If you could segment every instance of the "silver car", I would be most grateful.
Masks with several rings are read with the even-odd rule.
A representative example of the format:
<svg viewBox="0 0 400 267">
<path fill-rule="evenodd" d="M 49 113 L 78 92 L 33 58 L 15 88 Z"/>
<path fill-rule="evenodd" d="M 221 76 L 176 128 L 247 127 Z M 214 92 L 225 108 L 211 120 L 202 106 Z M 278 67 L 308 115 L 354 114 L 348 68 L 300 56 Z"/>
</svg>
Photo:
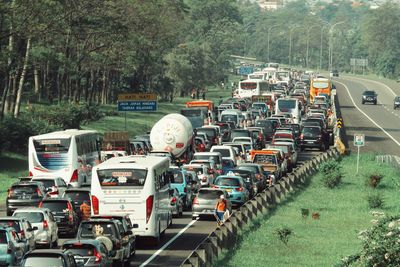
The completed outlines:
<svg viewBox="0 0 400 267">
<path fill-rule="evenodd" d="M 54 248 L 58 246 L 58 228 L 55 219 L 49 209 L 43 208 L 30 207 L 28 208 L 24 208 L 18 209 L 14 212 L 13 217 L 26 218 L 30 222 L 33 227 L 37 227 L 37 230 L 34 231 L 35 241 L 36 246 L 45 246 L 50 248 L 54 247 Z"/>
<path fill-rule="evenodd" d="M 28 250 L 32 250 L 35 249 L 35 243 L 34 230 L 37 230 L 37 228 L 32 226 L 30 222 L 25 218 L 21 218 L 9 216 L 7 217 L 1 217 L 0 220 L 0 226 L 5 227 L 12 227 L 18 235 L 21 241 L 27 244 Z"/>
<path fill-rule="evenodd" d="M 193 202 L 192 209 L 192 219 L 194 220 L 203 216 L 213 216 L 215 212 L 215 207 L 217 202 L 221 195 L 224 195 L 227 203 L 227 209 L 231 215 L 232 211 L 232 205 L 229 199 L 229 194 L 225 190 L 212 188 L 201 188 L 197 194 Z"/>
</svg>

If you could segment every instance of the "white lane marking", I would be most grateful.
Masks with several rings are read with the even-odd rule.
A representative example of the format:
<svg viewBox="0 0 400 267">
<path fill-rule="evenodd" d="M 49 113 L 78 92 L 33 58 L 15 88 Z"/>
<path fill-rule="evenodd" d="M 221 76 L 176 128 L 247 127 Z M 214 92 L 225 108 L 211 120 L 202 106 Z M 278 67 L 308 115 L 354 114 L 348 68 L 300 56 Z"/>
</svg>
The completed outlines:
<svg viewBox="0 0 400 267">
<path fill-rule="evenodd" d="M 362 78 L 349 76 L 345 76 L 348 77 L 352 77 L 350 78 L 354 79 L 352 78 L 362 80 L 367 82 L 371 82 L 382 85 L 388 89 L 393 95 L 393 96 L 397 96 L 391 88 L 387 85 L 381 82 L 376 81 Z"/>
<path fill-rule="evenodd" d="M 400 146 L 400 143 L 391 135 L 384 129 L 379 125 L 363 111 L 358 107 L 353 98 L 348 88 L 345 84 L 341 82 L 335 81 L 343 85 L 345 88 L 350 98 L 353 103 L 354 106 L 366 117 L 376 126 L 380 129 L 390 138 L 399 146 Z"/>
<path fill-rule="evenodd" d="M 150 263 L 150 262 L 162 252 L 173 242 L 181 235 L 198 220 L 193 220 L 182 229 L 172 238 L 158 250 L 148 259 L 139 266 L 142 267 L 143 267 Z"/>
</svg>

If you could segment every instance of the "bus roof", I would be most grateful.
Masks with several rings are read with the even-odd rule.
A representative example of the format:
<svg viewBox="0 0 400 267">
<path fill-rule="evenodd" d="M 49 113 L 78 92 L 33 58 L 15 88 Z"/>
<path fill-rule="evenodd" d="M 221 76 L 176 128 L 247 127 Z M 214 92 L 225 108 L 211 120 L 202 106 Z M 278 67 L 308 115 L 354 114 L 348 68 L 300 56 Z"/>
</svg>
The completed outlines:
<svg viewBox="0 0 400 267">
<path fill-rule="evenodd" d="M 98 134 L 98 132 L 93 130 L 86 130 L 70 129 L 66 129 L 68 130 L 61 131 L 57 131 L 44 134 L 40 135 L 32 136 L 30 136 L 36 140 L 46 139 L 57 138 L 69 138 L 73 136 L 76 136 L 90 134 Z"/>
<path fill-rule="evenodd" d="M 153 166 L 161 164 L 168 164 L 169 167 L 169 159 L 166 157 L 153 156 L 143 155 L 129 155 L 131 156 L 118 157 L 114 157 L 96 166 L 96 168 L 101 169 L 120 168 L 122 164 L 123 166 L 124 164 L 123 168 L 131 168 L 146 169 Z"/>
<path fill-rule="evenodd" d="M 330 82 L 330 80 L 326 78 L 317 78 L 313 79 L 313 82 Z"/>
</svg>

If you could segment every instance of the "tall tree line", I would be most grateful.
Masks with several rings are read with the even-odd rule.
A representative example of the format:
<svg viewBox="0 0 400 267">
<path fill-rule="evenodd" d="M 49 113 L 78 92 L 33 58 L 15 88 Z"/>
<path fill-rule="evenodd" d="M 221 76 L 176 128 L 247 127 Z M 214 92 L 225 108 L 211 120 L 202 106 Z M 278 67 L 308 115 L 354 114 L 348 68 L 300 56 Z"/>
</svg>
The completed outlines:
<svg viewBox="0 0 400 267">
<path fill-rule="evenodd" d="M 0 84 L 1 100 L 0 118 L 9 113 L 18 118 L 22 101 L 55 103 L 70 102 L 81 102 L 107 104 L 115 100 L 117 94 L 121 92 L 156 92 L 164 99 L 172 100 L 176 94 L 186 95 L 194 87 L 201 87 L 221 81 L 230 65 L 228 56 L 241 47 L 233 40 L 240 29 L 242 20 L 238 1 L 232 0 L 94 0 L 2 0 L 0 4 Z"/>
</svg>

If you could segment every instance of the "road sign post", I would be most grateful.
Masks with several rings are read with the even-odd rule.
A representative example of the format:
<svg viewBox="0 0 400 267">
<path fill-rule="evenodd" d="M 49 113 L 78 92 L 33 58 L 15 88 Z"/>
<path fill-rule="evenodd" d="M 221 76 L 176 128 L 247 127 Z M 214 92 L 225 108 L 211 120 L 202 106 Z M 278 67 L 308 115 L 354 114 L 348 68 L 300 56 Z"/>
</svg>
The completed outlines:
<svg viewBox="0 0 400 267">
<path fill-rule="evenodd" d="M 125 112 L 125 132 L 127 129 L 127 111 L 146 112 L 157 111 L 157 95 L 150 93 L 134 93 L 132 94 L 118 94 L 118 100 L 117 105 L 118 111 L 122 111 Z"/>
<path fill-rule="evenodd" d="M 358 175 L 359 167 L 359 160 L 360 148 L 361 146 L 365 146 L 365 135 L 363 134 L 355 133 L 354 136 L 354 146 L 357 146 L 358 153 L 357 154 L 357 167 L 356 172 Z"/>
</svg>

